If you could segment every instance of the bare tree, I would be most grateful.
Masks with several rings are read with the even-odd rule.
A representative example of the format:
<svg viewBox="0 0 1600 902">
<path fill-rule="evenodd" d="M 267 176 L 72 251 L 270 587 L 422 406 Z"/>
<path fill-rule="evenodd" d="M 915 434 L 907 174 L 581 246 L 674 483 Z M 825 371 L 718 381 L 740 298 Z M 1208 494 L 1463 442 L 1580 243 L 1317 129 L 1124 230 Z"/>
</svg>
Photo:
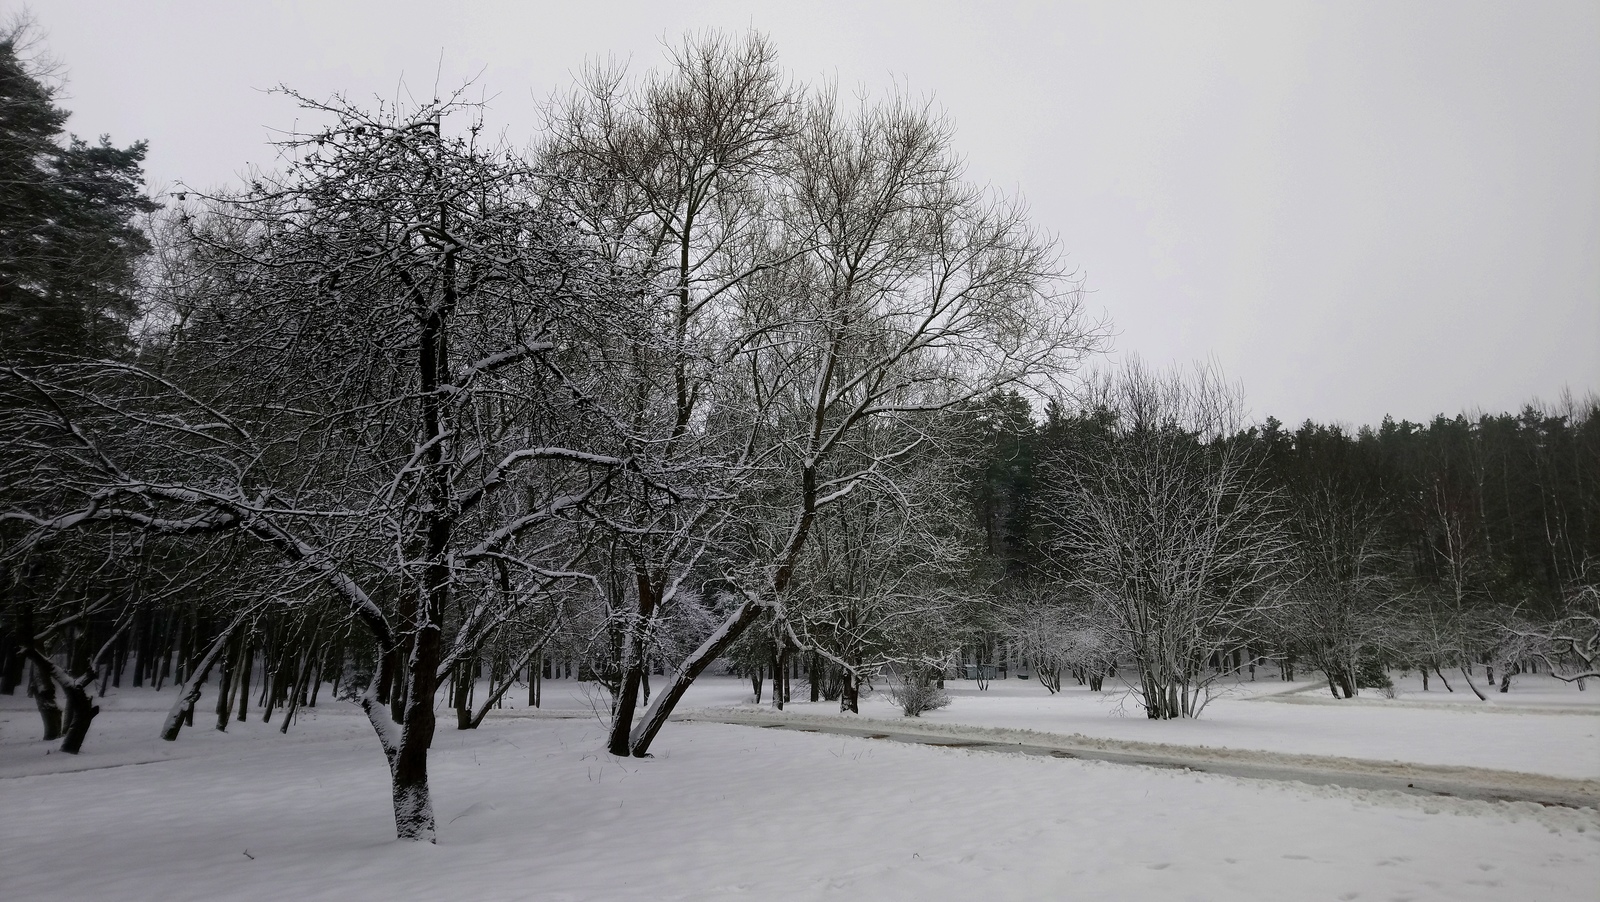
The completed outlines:
<svg viewBox="0 0 1600 902">
<path fill-rule="evenodd" d="M 1581 690 L 1588 679 L 1600 679 L 1600 585 L 1581 578 L 1568 587 L 1566 594 L 1567 608 L 1564 618 L 1538 629 L 1519 633 L 1531 644 L 1530 652 L 1546 664 L 1553 676 L 1567 682 L 1576 682 Z M 1586 566 L 1582 571 L 1585 576 L 1592 571 Z"/>
<path fill-rule="evenodd" d="M 1395 600 L 1400 589 L 1393 575 L 1397 561 L 1386 536 L 1386 516 L 1379 506 L 1354 499 L 1351 493 L 1323 484 L 1297 493 L 1293 519 L 1298 579 L 1279 617 L 1285 618 L 1284 631 L 1312 665 L 1324 671 L 1333 697 L 1353 698 L 1362 680 L 1363 665 L 1380 667 L 1383 660 L 1397 655 L 1402 637 L 1395 624 L 1401 615 Z"/>
<path fill-rule="evenodd" d="M 260 176 L 242 196 L 219 198 L 194 226 L 192 245 L 210 282 L 157 367 L 91 363 L 3 371 L 4 408 L 17 413 L 33 457 L 26 503 L 0 516 L 41 536 L 103 522 L 127 523 L 158 536 L 251 536 L 280 560 L 282 600 L 304 597 L 307 584 L 331 588 L 370 636 L 380 661 L 360 698 L 390 765 L 397 832 L 403 838 L 432 840 L 435 831 L 426 768 L 438 684 L 520 608 L 541 598 L 580 549 L 567 522 L 625 462 L 575 447 L 571 421 L 551 417 L 552 397 L 582 407 L 567 374 L 589 365 L 579 349 L 618 283 L 586 239 L 541 210 L 528 169 L 504 153 L 478 146 L 475 125 L 458 136 L 444 133 L 443 118 L 468 112 L 452 101 L 370 115 L 344 104 L 306 104 L 328 127 L 287 141 L 284 176 Z"/>
<path fill-rule="evenodd" d="M 1062 592 L 1046 581 L 1022 586 L 1006 604 L 1001 620 L 1001 632 L 1023 659 L 1030 663 L 1039 682 L 1052 694 L 1060 692 L 1066 675 L 1075 677 L 1079 685 L 1087 684 L 1092 691 L 1101 691 L 1105 675 L 1114 668 L 1121 649 L 1118 640 L 1119 634 L 1100 607 L 1070 590 Z"/>
<path fill-rule="evenodd" d="M 690 580 L 733 502 L 750 457 L 726 411 L 725 383 L 743 376 L 731 363 L 740 334 L 732 298 L 753 275 L 781 263 L 794 249 L 766 245 L 759 239 L 772 197 L 772 182 L 793 131 L 797 99 L 778 68 L 771 43 L 756 32 L 733 38 L 714 32 L 687 38 L 672 50 L 667 68 L 635 81 L 620 69 L 592 66 L 575 92 L 551 105 L 549 141 L 541 154 L 551 175 L 550 196 L 590 233 L 613 264 L 640 274 L 629 301 L 640 327 L 606 335 L 608 364 L 603 391 L 622 425 L 618 453 L 634 461 L 644 478 L 620 480 L 608 487 L 599 543 L 605 552 L 591 561 L 605 604 L 605 668 L 616 673 L 610 751 L 624 756 L 646 676 L 650 637 L 662 623 L 682 620 L 672 609 L 682 601 L 691 620 L 698 609 Z"/>
<path fill-rule="evenodd" d="M 975 579 L 977 537 L 954 493 L 959 489 L 949 460 L 941 455 L 920 455 L 873 472 L 872 478 L 821 512 L 785 604 L 786 618 L 771 621 L 779 639 L 816 652 L 842 673 L 841 711 L 858 711 L 861 683 L 879 672 L 895 671 L 897 685 L 913 687 L 918 698 L 932 699 L 932 686 L 952 665 L 974 608 L 986 605 L 988 599 Z M 882 450 L 905 445 L 905 436 L 878 436 L 877 444 Z"/>
<path fill-rule="evenodd" d="M 642 756 L 693 679 L 765 612 L 785 622 L 786 600 L 820 514 L 923 443 L 918 424 L 964 401 L 1067 372 L 1097 343 L 1098 333 L 1083 322 L 1076 286 L 1064 278 L 1054 246 L 1032 231 L 1020 206 L 968 185 L 950 145 L 951 129 L 928 108 L 901 98 L 848 110 L 831 91 L 811 97 L 773 182 L 763 230 L 749 235 L 780 261 L 751 274 L 726 295 L 738 314 L 725 359 L 728 372 L 743 374 L 739 384 L 727 386 L 720 415 L 744 428 L 748 485 L 764 503 L 745 509 L 778 526 L 774 541 L 751 543 L 728 568 L 726 581 L 738 587 L 741 603 L 679 669 L 630 735 L 631 752 Z M 907 438 L 904 446 L 884 451 L 862 438 L 889 423 Z"/>
<path fill-rule="evenodd" d="M 1481 518 L 1477 514 L 1477 504 L 1463 488 L 1442 475 L 1427 488 L 1424 542 L 1420 569 L 1431 577 L 1415 590 L 1416 645 L 1423 658 L 1443 680 L 1441 667 L 1455 665 L 1469 688 L 1481 701 L 1488 698 L 1473 679 L 1471 669 L 1477 658 L 1487 656 L 1496 636 L 1490 616 L 1486 612 L 1488 577 Z"/>
<path fill-rule="evenodd" d="M 1091 407 L 1110 413 L 1102 434 L 1049 467 L 1045 492 L 1054 505 L 1047 515 L 1057 532 L 1050 545 L 1073 584 L 1101 604 L 1119 631 L 1139 671 L 1139 694 L 1149 718 L 1198 717 L 1208 699 L 1208 657 L 1238 644 L 1246 627 L 1262 608 L 1278 601 L 1274 586 L 1289 550 L 1277 499 L 1264 486 L 1246 444 L 1237 440 L 1237 399 L 1211 370 L 1201 369 L 1193 378 L 1148 372 L 1136 359 L 1115 376 L 1106 376 L 1091 389 Z"/>
</svg>

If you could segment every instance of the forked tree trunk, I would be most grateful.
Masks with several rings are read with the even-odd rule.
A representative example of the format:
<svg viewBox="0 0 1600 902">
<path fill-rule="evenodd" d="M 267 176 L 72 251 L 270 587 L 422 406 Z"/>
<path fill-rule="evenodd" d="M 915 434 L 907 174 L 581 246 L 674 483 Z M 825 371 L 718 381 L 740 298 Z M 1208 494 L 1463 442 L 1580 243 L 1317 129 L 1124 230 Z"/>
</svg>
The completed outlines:
<svg viewBox="0 0 1600 902">
<path fill-rule="evenodd" d="M 23 650 L 33 663 L 36 672 L 49 690 L 50 704 L 54 703 L 53 689 L 47 685 L 53 683 L 61 688 L 66 697 L 68 706 L 64 723 L 56 724 L 63 740 L 61 750 L 70 754 L 78 754 L 94 717 L 99 713 L 99 707 L 93 704 L 89 692 L 96 682 L 99 670 L 131 621 L 124 621 L 114 631 L 97 653 L 85 660 L 79 659 L 85 671 L 77 676 L 71 675 L 30 644 Z"/>
<path fill-rule="evenodd" d="M 71 754 L 79 753 L 93 719 L 100 709 L 92 703 L 87 687 L 95 682 L 92 670 L 85 679 L 74 680 L 45 655 L 30 647 L 25 652 L 33 663 L 36 683 L 36 702 L 45 721 L 46 734 L 46 740 L 62 738 L 61 751 Z M 55 689 L 58 685 L 67 699 L 65 718 L 55 702 Z"/>
</svg>

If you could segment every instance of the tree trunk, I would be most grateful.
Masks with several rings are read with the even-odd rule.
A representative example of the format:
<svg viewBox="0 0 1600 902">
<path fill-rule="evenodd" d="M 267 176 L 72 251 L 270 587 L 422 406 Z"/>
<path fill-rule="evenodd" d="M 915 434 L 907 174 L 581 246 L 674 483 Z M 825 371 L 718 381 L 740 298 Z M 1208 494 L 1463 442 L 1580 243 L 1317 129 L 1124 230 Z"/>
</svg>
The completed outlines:
<svg viewBox="0 0 1600 902">
<path fill-rule="evenodd" d="M 608 744 L 608 751 L 615 756 L 624 757 L 631 755 L 631 732 L 635 710 L 639 704 L 639 695 L 646 664 L 643 632 L 652 619 L 658 600 L 658 589 L 647 573 L 640 571 L 634 577 L 637 607 L 624 632 L 621 662 L 622 678 Z"/>
<path fill-rule="evenodd" d="M 239 665 L 236 659 L 242 656 L 236 651 L 223 656 L 216 711 L 217 717 L 216 730 L 226 732 L 228 723 L 231 717 L 235 694 L 238 688 L 238 675 Z M 241 637 L 239 641 L 239 649 L 243 648 L 245 640 Z"/>
<path fill-rule="evenodd" d="M 452 675 L 452 703 L 457 717 L 457 729 L 462 730 L 470 729 L 475 726 L 470 705 L 471 666 L 468 660 L 463 659 L 458 661 Z"/>
<path fill-rule="evenodd" d="M 93 719 L 101 709 L 93 703 L 85 685 L 79 685 L 77 680 L 62 687 L 67 703 L 65 723 L 60 751 L 70 754 L 79 754 Z"/>
<path fill-rule="evenodd" d="M 1453 687 L 1449 684 L 1447 679 L 1443 675 L 1436 663 L 1434 669 L 1435 674 L 1448 691 L 1449 692 L 1453 693 Z"/>
<path fill-rule="evenodd" d="M 317 703 L 320 688 L 324 681 L 324 669 L 326 664 L 333 659 L 331 651 L 326 653 L 317 655 L 316 664 L 316 671 L 311 683 L 311 689 L 309 697 L 306 702 L 307 706 L 315 708 Z"/>
<path fill-rule="evenodd" d="M 43 683 L 48 690 L 48 704 L 53 708 L 55 704 L 54 688 L 58 685 L 66 696 L 67 706 L 64 721 L 58 708 L 54 716 L 55 735 L 46 739 L 62 738 L 61 751 L 70 754 L 79 754 L 93 718 L 99 713 L 99 707 L 93 704 L 88 689 L 95 681 L 95 670 L 91 668 L 80 678 L 72 679 L 46 656 L 30 646 L 25 652 L 34 664 L 35 679 Z M 46 732 L 50 732 L 52 724 L 41 701 L 40 706 L 41 714 L 46 716 Z M 93 662 L 98 665 L 108 647 Z"/>
<path fill-rule="evenodd" d="M 26 606 L 19 605 L 18 613 L 14 617 L 12 628 L 7 630 L 0 630 L 0 670 L 0 694 L 13 695 L 17 686 L 21 685 L 25 675 L 26 665 L 25 655 L 21 653 L 18 647 L 19 636 L 31 639 L 31 627 Z M 4 567 L 0 565 L 0 591 L 3 591 L 8 579 Z"/>
<path fill-rule="evenodd" d="M 52 741 L 61 737 L 62 731 L 62 712 L 56 700 L 55 684 L 45 670 L 35 664 L 30 669 L 30 688 L 43 723 L 43 741 Z"/>
<path fill-rule="evenodd" d="M 280 729 L 280 734 L 285 735 L 306 695 L 307 685 L 312 673 L 316 654 L 315 650 L 308 650 L 302 659 L 298 681 L 292 688 L 289 706 L 286 711 Z"/>
<path fill-rule="evenodd" d="M 434 841 L 435 825 L 428 782 L 427 757 L 436 724 L 434 710 L 435 671 L 441 656 L 440 632 L 430 610 L 429 622 L 419 631 L 414 643 L 407 689 L 406 716 L 391 768 L 393 781 L 397 836 L 403 839 Z"/>
<path fill-rule="evenodd" d="M 255 655 L 255 650 L 251 635 L 247 632 L 241 639 L 242 650 L 238 667 L 239 677 L 239 683 L 236 718 L 238 722 L 245 722 L 247 717 L 247 710 L 250 693 L 250 685 Z"/>
<path fill-rule="evenodd" d="M 1470 665 L 1462 665 L 1460 669 L 1469 687 L 1478 698 L 1482 701 L 1487 701 L 1487 696 L 1475 685 L 1470 674 Z"/>
<path fill-rule="evenodd" d="M 491 680 L 491 689 L 481 706 L 472 718 L 467 728 L 476 729 L 481 723 L 490 708 L 495 705 L 504 694 L 514 683 L 516 676 L 526 664 L 528 668 L 530 691 L 530 705 L 537 707 L 539 703 L 537 685 L 539 667 L 531 661 L 536 657 L 543 659 L 542 649 L 557 631 L 559 624 L 553 622 L 544 635 L 524 653 L 523 658 L 507 668 L 503 681 L 498 687 Z"/>
<path fill-rule="evenodd" d="M 779 651 L 780 646 L 774 645 L 770 659 L 771 663 L 773 690 L 771 694 L 772 704 L 776 710 L 782 711 L 784 707 L 783 678 L 784 663 L 781 651 Z"/>
<path fill-rule="evenodd" d="M 636 757 L 646 757 L 649 746 L 693 681 L 733 643 L 762 614 L 762 608 L 753 600 L 747 598 L 701 646 L 685 660 L 630 734 L 631 753 Z"/>
<path fill-rule="evenodd" d="M 193 709 L 201 694 L 201 689 L 213 666 L 223 654 L 233 632 L 246 618 L 241 615 L 224 629 L 208 649 L 201 660 L 192 670 L 189 681 L 180 687 L 179 697 L 169 711 L 161 735 L 162 740 L 175 741 L 184 723 L 192 723 Z"/>
</svg>

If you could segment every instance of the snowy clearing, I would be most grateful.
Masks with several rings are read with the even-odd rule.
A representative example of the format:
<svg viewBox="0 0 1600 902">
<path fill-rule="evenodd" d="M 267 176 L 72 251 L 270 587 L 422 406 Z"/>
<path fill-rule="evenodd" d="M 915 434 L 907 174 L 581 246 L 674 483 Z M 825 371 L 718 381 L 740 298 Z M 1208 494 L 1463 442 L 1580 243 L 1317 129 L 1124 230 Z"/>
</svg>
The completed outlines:
<svg viewBox="0 0 1600 902">
<path fill-rule="evenodd" d="M 323 703 L 283 734 L 256 721 L 215 732 L 202 717 L 174 744 L 154 737 L 171 692 L 113 692 L 80 757 L 46 754 L 27 698 L 0 699 L 0 899 L 372 899 L 453 897 L 483 899 L 991 898 L 1204 899 L 1271 893 L 1282 898 L 1590 900 L 1600 875 L 1600 813 L 1519 803 L 1488 803 L 1215 776 L 1174 770 L 903 745 L 865 739 L 703 723 L 669 725 L 653 760 L 618 760 L 603 753 L 604 727 L 582 713 L 588 694 L 579 684 L 550 683 L 548 716 L 503 710 L 474 733 L 441 729 L 430 761 L 441 832 L 437 848 L 393 841 L 387 772 L 367 722 L 352 705 Z M 1594 716 L 1406 711 L 1405 718 L 1438 715 L 1431 728 L 1529 750 L 1561 744 L 1572 763 L 1544 770 L 1581 773 L 1594 755 Z M 1209 741 L 1261 737 L 1273 721 L 1290 737 L 1318 717 L 1356 716 L 1322 724 L 1321 733 L 1366 724 L 1348 741 L 1370 753 L 1382 738 L 1379 706 L 1341 709 L 1240 700 L 1214 704 L 1219 719 L 1179 725 Z M 1027 710 L 1056 711 L 1060 724 L 1091 722 L 1089 699 L 1031 697 L 1042 689 L 999 681 L 981 699 L 961 694 L 928 725 L 997 720 L 1022 723 Z M 744 701 L 748 683 L 708 678 L 689 700 L 700 710 Z M 1111 732 L 1168 726 L 1100 712 Z M 1412 760 L 1436 758 L 1449 742 L 1421 744 Z M 867 710 L 888 719 L 886 703 L 874 697 Z M 790 706 L 818 717 L 827 704 Z"/>
</svg>

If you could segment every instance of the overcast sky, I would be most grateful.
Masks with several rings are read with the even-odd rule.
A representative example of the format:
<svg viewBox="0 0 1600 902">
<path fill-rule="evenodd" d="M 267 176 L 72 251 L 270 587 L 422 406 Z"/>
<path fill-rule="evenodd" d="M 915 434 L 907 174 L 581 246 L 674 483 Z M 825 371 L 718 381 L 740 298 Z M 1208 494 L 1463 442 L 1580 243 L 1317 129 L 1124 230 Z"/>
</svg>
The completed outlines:
<svg viewBox="0 0 1600 902">
<path fill-rule="evenodd" d="M 264 91 L 280 83 L 313 95 L 423 99 L 472 79 L 491 97 L 491 119 L 518 146 L 535 136 L 538 104 L 593 56 L 615 55 L 643 71 L 662 60 L 662 42 L 705 27 L 768 32 L 794 77 L 883 95 L 898 82 L 937 101 L 953 120 L 973 178 L 1025 196 L 1039 225 L 1054 234 L 1117 329 L 1116 349 L 1158 363 L 1213 358 L 1244 387 L 1254 416 L 1375 424 L 1384 413 L 1415 420 L 1466 409 L 1516 410 L 1525 400 L 1600 389 L 1600 3 L 1286 3 L 789 3 L 139 2 L 36 0 L 28 5 L 67 71 L 71 131 L 148 142 L 150 185 L 226 186 L 249 164 L 272 165 L 271 130 L 293 127 L 294 104 Z"/>
</svg>

